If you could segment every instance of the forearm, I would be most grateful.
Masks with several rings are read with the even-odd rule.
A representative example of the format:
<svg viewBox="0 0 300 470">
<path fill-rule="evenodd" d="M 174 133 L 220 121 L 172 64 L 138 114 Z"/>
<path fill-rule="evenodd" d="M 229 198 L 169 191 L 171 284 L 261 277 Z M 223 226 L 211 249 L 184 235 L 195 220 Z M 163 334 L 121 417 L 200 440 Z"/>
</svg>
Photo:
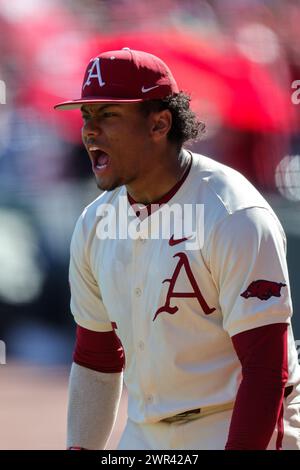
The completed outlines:
<svg viewBox="0 0 300 470">
<path fill-rule="evenodd" d="M 275 428 L 280 410 L 284 391 L 284 384 L 279 378 L 275 378 L 266 371 L 253 371 L 253 373 L 244 377 L 240 385 L 233 412 L 228 439 L 226 446 L 226 450 L 265 450 L 268 445 Z"/>
<path fill-rule="evenodd" d="M 111 433 L 116 417 L 122 390 L 122 373 L 104 373 L 89 369 L 73 363 L 71 369 L 69 385 L 68 419 L 67 430 L 67 448 L 74 446 L 78 446 L 88 449 L 104 449 Z"/>
<path fill-rule="evenodd" d="M 233 412 L 226 449 L 231 450 L 259 450 L 266 449 L 280 415 L 284 390 L 288 377 L 287 344 L 287 324 L 271 324 L 240 333 L 232 338 L 233 344 L 241 363 L 243 378 L 239 388 Z M 276 444 L 280 449 L 280 441 Z"/>
</svg>

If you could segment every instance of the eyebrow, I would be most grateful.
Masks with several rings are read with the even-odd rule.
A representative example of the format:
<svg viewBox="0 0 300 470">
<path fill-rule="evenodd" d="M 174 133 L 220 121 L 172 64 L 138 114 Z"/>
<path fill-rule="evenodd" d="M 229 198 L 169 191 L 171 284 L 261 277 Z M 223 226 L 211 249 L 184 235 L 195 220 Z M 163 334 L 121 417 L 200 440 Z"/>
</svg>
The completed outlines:
<svg viewBox="0 0 300 470">
<path fill-rule="evenodd" d="M 110 104 L 106 104 L 101 107 L 96 111 L 100 111 L 100 112 L 105 109 L 109 107 L 118 106 L 120 105 L 116 103 L 108 103 Z M 87 110 L 85 105 L 84 104 L 81 108 L 81 112 L 86 113 L 84 112 L 88 112 L 88 110 Z"/>
</svg>

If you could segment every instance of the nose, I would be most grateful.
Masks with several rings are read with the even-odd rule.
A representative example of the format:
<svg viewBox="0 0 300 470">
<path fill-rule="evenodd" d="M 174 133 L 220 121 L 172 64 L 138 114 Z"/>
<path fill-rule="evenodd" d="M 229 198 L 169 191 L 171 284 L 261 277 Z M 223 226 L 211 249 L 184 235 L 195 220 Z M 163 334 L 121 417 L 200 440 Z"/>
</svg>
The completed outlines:
<svg viewBox="0 0 300 470">
<path fill-rule="evenodd" d="M 96 137 L 102 133 L 99 123 L 96 119 L 88 119 L 88 120 L 84 122 L 82 129 L 82 136 L 85 138 L 92 137 Z"/>
</svg>

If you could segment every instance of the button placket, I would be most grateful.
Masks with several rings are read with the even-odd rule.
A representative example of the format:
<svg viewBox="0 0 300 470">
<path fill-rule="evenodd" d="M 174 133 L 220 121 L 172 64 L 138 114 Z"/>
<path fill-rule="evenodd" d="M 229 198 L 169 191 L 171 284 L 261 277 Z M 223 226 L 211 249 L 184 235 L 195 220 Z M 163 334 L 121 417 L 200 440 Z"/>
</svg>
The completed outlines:
<svg viewBox="0 0 300 470">
<path fill-rule="evenodd" d="M 132 329 L 133 337 L 133 342 L 135 353 L 135 357 L 137 376 L 145 407 L 153 402 L 153 396 L 148 392 L 152 391 L 152 378 L 149 376 L 147 363 L 145 363 L 145 359 L 146 351 L 148 351 L 147 338 L 149 331 L 149 319 L 147 315 L 145 291 L 147 287 L 147 278 L 146 263 L 142 260 L 148 255 L 145 251 L 146 248 L 149 248 L 147 244 L 147 232 L 141 231 L 138 236 L 133 242 L 132 289 L 132 319 L 133 325 Z M 146 398 L 151 395 L 150 401 Z"/>
</svg>

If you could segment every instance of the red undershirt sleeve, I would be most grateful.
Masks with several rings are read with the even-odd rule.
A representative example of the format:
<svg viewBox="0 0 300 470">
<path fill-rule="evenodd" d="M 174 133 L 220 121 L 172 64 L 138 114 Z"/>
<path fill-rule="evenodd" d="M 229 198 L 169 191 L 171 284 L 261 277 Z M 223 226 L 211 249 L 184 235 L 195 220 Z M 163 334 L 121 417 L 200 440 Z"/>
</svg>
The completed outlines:
<svg viewBox="0 0 300 470">
<path fill-rule="evenodd" d="M 76 342 L 73 357 L 75 363 L 84 367 L 97 371 L 105 373 L 114 373 L 123 371 L 125 360 L 124 351 L 121 342 L 114 331 L 104 332 L 97 332 L 89 330 L 78 325 L 76 332 Z"/>
<path fill-rule="evenodd" d="M 236 398 L 227 442 L 225 450 L 262 450 L 267 448 L 277 423 L 282 419 L 284 390 L 288 377 L 287 340 L 287 324 L 279 323 L 264 326 L 240 333 L 231 338 L 242 367 L 242 380 Z M 280 450 L 281 444 L 278 437 L 276 447 Z"/>
</svg>

